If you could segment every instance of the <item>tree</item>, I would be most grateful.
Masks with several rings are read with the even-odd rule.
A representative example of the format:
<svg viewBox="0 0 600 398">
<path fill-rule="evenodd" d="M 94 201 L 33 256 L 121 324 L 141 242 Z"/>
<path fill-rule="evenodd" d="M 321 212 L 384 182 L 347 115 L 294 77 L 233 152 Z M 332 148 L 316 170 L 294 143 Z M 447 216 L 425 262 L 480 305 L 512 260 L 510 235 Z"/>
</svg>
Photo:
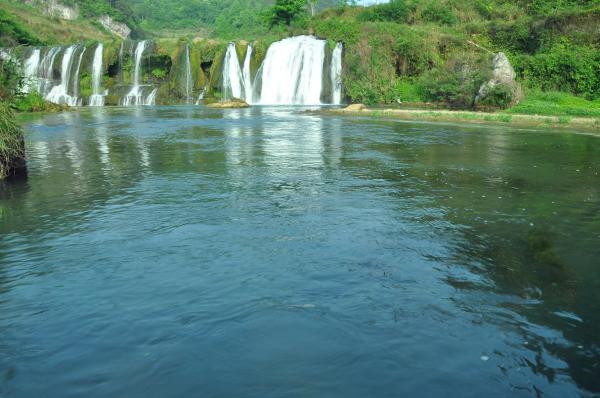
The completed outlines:
<svg viewBox="0 0 600 398">
<path fill-rule="evenodd" d="M 282 23 L 284 23 L 289 26 L 294 18 L 304 11 L 305 5 L 305 0 L 276 0 L 275 4 L 271 10 L 269 18 L 271 26 Z"/>
<path fill-rule="evenodd" d="M 313 17 L 316 15 L 316 11 L 318 0 L 308 0 L 308 5 L 310 10 L 310 14 L 312 18 Z"/>
</svg>

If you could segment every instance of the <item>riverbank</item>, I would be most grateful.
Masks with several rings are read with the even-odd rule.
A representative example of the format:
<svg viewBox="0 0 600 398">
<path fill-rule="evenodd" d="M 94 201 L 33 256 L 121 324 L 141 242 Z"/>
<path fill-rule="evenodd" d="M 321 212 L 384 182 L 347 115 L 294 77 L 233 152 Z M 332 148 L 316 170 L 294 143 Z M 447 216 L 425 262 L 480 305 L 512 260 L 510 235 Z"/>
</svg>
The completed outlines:
<svg viewBox="0 0 600 398">
<path fill-rule="evenodd" d="M 416 121 L 443 122 L 455 122 L 481 124 L 486 124 L 509 125 L 519 127 L 542 127 L 582 129 L 600 134 L 600 118 L 573 117 L 567 116 L 554 116 L 482 112 L 468 111 L 438 110 L 406 109 L 368 109 L 370 108 L 357 109 L 353 106 L 342 109 L 333 109 L 321 111 L 326 114 L 361 116 L 376 117 L 385 117 L 403 120 Z"/>
</svg>

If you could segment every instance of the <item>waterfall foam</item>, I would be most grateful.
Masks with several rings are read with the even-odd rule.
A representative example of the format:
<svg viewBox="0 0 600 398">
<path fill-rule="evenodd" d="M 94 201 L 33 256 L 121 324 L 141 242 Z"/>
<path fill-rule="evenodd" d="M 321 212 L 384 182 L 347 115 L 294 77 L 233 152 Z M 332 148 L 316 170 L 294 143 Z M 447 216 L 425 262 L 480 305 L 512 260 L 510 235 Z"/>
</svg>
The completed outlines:
<svg viewBox="0 0 600 398">
<path fill-rule="evenodd" d="M 321 105 L 321 99 L 323 71 L 326 42 L 310 36 L 299 36 L 288 38 L 272 44 L 268 50 L 262 68 L 262 89 L 260 99 L 260 104 L 269 105 Z"/>
<path fill-rule="evenodd" d="M 103 44 L 99 43 L 96 48 L 94 55 L 92 67 L 92 86 L 93 92 L 89 100 L 89 106 L 103 106 L 104 104 L 106 92 L 102 92 L 101 85 L 102 76 L 103 70 Z"/>
<path fill-rule="evenodd" d="M 338 105 L 341 103 L 342 91 L 342 61 L 343 45 L 340 41 L 336 46 L 332 54 L 331 67 L 331 72 L 332 98 L 332 102 L 334 105 Z"/>
<path fill-rule="evenodd" d="M 242 98 L 243 94 L 243 78 L 238 57 L 234 43 L 230 43 L 227 48 L 223 65 L 223 99 L 228 100 L 234 98 Z"/>
</svg>

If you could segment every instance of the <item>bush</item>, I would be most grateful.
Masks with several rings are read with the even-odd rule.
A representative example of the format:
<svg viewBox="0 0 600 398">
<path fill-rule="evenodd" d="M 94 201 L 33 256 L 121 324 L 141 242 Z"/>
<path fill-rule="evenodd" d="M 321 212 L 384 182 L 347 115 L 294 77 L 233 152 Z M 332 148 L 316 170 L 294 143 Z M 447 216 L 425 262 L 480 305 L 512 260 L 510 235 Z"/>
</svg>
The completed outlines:
<svg viewBox="0 0 600 398">
<path fill-rule="evenodd" d="M 475 97 L 478 93 L 481 86 L 489 77 L 484 68 L 478 65 L 467 62 L 460 62 L 446 67 L 432 70 L 422 75 L 420 79 L 424 100 L 432 102 L 445 103 L 452 107 L 471 108 L 474 104 Z"/>
<path fill-rule="evenodd" d="M 39 39 L 27 28 L 6 11 L 4 9 L 0 9 L 0 47 L 8 47 L 20 44 L 27 45 L 41 45 L 45 44 Z"/>
<path fill-rule="evenodd" d="M 11 102 L 11 107 L 15 110 L 19 112 L 41 112 L 49 110 L 50 106 L 49 105 L 40 94 L 36 92 L 20 95 L 15 96 Z"/>
<path fill-rule="evenodd" d="M 480 101 L 479 101 L 478 105 L 485 107 L 500 109 L 505 109 L 509 107 L 513 101 L 513 89 L 509 85 L 503 84 L 497 84 L 489 89 L 486 96 Z"/>
<path fill-rule="evenodd" d="M 444 25 L 454 25 L 458 23 L 458 19 L 447 5 L 441 4 L 435 1 L 428 4 L 422 12 L 422 19 L 427 22 L 432 22 Z"/>
<path fill-rule="evenodd" d="M 384 22 L 407 22 L 410 10 L 404 0 L 391 0 L 389 3 L 368 7 L 358 16 L 359 21 Z"/>
<path fill-rule="evenodd" d="M 517 59 L 517 70 L 521 77 L 529 81 L 531 86 L 547 91 L 555 90 L 568 92 L 591 99 L 600 98 L 600 50 L 586 46 L 578 46 L 565 42 L 560 42 L 549 49 L 532 56 L 525 56 Z"/>
<path fill-rule="evenodd" d="M 23 133 L 16 123 L 12 112 L 9 106 L 6 102 L 0 102 L 0 180 L 15 173 L 24 166 L 24 162 L 25 154 Z"/>
</svg>

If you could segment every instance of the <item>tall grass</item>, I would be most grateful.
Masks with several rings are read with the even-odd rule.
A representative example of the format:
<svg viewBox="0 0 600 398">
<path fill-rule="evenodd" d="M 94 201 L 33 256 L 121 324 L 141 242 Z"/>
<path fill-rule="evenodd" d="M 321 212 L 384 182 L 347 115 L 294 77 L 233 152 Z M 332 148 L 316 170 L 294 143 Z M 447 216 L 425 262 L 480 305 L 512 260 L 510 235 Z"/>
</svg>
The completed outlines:
<svg viewBox="0 0 600 398">
<path fill-rule="evenodd" d="M 0 102 L 0 179 L 14 174 L 23 167 L 25 156 L 24 140 L 23 133 L 15 121 L 14 116 L 9 105 L 4 102 Z"/>
</svg>

